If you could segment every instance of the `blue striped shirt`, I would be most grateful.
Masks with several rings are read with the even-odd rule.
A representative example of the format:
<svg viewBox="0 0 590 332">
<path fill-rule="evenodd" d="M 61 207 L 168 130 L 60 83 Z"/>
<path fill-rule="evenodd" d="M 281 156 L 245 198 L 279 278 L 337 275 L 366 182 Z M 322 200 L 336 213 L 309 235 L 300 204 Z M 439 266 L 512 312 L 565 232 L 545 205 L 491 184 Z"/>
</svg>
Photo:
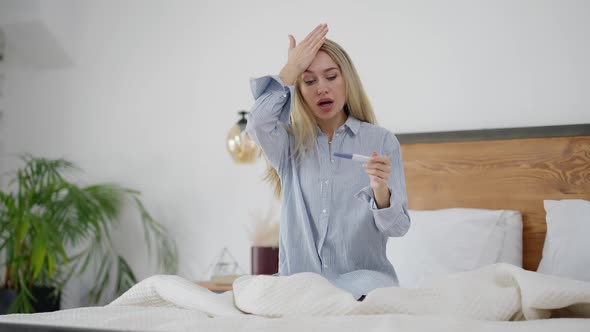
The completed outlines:
<svg viewBox="0 0 590 332">
<path fill-rule="evenodd" d="M 299 162 L 293 157 L 294 139 L 288 131 L 294 86 L 285 86 L 277 76 L 267 76 L 251 80 L 251 87 L 255 102 L 250 114 L 246 130 L 264 152 L 271 164 L 278 172 L 282 186 L 282 204 L 279 249 L 279 275 L 288 275 L 301 272 L 314 272 L 322 275 L 335 285 L 350 292 L 357 298 L 376 288 L 398 285 L 395 270 L 386 257 L 386 244 L 389 237 L 403 236 L 410 228 L 410 219 L 408 214 L 405 181 L 399 142 L 391 132 L 379 126 L 360 121 L 349 115 L 344 125 L 337 129 L 330 145 L 327 136 L 318 128 L 315 148 Z M 389 208 L 377 209 L 367 175 L 360 162 L 332 157 L 333 152 L 338 152 L 370 155 L 372 151 L 390 156 L 392 170 L 389 183 L 391 195 Z"/>
</svg>

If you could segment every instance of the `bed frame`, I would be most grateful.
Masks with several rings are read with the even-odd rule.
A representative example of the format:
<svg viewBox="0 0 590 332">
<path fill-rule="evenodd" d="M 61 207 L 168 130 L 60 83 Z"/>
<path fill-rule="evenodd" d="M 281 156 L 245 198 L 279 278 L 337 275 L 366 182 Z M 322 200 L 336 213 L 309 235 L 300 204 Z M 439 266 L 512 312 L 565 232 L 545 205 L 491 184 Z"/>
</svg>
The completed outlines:
<svg viewBox="0 0 590 332">
<path fill-rule="evenodd" d="M 576 125 L 428 133 L 397 135 L 401 145 L 406 177 L 409 208 L 417 210 L 426 210 L 456 207 L 519 210 L 523 217 L 523 265 L 525 269 L 536 270 L 540 261 L 546 230 L 545 215 L 543 199 L 581 199 L 590 200 L 590 124 Z"/>
</svg>

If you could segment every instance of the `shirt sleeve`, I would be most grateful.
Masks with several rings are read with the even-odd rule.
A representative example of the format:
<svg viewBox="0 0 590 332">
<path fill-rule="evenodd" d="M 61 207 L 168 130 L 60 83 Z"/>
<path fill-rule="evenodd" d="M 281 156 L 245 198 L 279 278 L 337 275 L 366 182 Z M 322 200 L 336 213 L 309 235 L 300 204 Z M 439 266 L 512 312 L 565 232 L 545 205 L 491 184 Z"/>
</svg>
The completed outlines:
<svg viewBox="0 0 590 332">
<path fill-rule="evenodd" d="M 378 209 L 375 202 L 373 190 L 370 186 L 365 187 L 358 193 L 354 196 L 363 200 L 366 200 L 373 213 L 376 226 L 379 230 L 391 237 L 400 237 L 406 234 L 409 229 L 411 223 L 407 206 L 407 198 L 404 172 L 400 146 L 398 141 L 393 134 L 389 134 L 385 141 L 384 154 L 389 155 L 391 164 L 391 173 L 388 185 L 390 193 L 390 206 L 387 208 Z"/>
<path fill-rule="evenodd" d="M 289 135 L 286 128 L 290 124 L 291 102 L 294 86 L 287 86 L 282 82 L 278 76 L 265 76 L 250 80 L 251 88 L 255 101 L 249 116 L 247 125 L 245 130 L 250 136 L 260 147 L 272 165 L 278 170 L 286 157 L 289 145 Z"/>
</svg>

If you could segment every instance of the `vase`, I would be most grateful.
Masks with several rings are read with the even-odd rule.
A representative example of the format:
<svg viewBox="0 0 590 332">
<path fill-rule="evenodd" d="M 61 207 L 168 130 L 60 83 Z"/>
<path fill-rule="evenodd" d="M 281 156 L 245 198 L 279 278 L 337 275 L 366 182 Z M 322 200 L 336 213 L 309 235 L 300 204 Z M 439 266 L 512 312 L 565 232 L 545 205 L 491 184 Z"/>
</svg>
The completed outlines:
<svg viewBox="0 0 590 332">
<path fill-rule="evenodd" d="M 251 250 L 252 275 L 272 275 L 278 272 L 279 247 L 252 247 Z"/>
</svg>

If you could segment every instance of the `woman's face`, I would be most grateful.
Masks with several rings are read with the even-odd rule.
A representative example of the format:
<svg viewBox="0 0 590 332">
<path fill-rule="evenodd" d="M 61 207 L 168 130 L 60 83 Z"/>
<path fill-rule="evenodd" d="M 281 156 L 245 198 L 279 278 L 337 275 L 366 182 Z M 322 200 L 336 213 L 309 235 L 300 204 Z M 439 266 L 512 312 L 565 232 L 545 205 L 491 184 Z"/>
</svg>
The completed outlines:
<svg viewBox="0 0 590 332">
<path fill-rule="evenodd" d="M 339 118 L 342 114 L 346 99 L 346 90 L 345 83 L 338 66 L 326 52 L 319 51 L 311 64 L 303 74 L 300 86 L 300 90 L 305 101 L 312 111 L 318 122 L 323 122 Z"/>
</svg>

